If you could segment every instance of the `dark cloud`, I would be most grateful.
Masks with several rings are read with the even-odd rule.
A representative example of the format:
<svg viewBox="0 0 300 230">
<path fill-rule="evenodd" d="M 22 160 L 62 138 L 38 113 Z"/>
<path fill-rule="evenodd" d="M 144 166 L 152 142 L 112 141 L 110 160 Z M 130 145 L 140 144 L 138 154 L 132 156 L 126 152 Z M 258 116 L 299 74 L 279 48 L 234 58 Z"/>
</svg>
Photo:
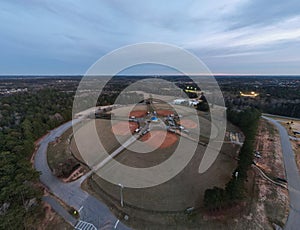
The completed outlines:
<svg viewBox="0 0 300 230">
<path fill-rule="evenodd" d="M 252 0 L 247 3 L 241 6 L 241 7 L 234 15 L 230 15 L 225 19 L 231 22 L 231 26 L 227 29 L 233 30 L 242 27 L 246 27 L 256 25 L 268 25 L 280 22 L 280 21 L 290 17 L 296 16 L 300 14 L 300 0 L 290 0 L 286 1 L 278 0 Z"/>
</svg>

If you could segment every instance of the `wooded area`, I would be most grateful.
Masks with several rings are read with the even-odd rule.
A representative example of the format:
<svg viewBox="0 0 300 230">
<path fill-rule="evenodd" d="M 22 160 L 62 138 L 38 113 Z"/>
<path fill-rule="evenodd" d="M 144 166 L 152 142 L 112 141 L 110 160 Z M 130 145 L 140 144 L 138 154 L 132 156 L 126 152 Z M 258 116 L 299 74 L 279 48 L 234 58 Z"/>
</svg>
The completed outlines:
<svg viewBox="0 0 300 230">
<path fill-rule="evenodd" d="M 5 97 L 1 97 L 0 106 L 0 202 L 0 229 L 37 229 L 39 221 L 43 218 L 44 214 L 41 204 L 42 189 L 38 187 L 38 180 L 39 174 L 33 168 L 30 162 L 31 156 L 34 150 L 34 141 L 42 136 L 52 129 L 66 121 L 71 119 L 71 111 L 73 98 L 73 94 L 60 92 L 55 90 L 46 89 L 33 93 L 26 93 L 10 95 Z"/>
<path fill-rule="evenodd" d="M 253 158 L 254 142 L 258 123 L 261 113 L 256 109 L 252 108 L 248 108 L 242 111 L 228 110 L 227 115 L 227 119 L 234 124 L 241 128 L 245 136 L 245 141 L 241 149 L 239 154 L 238 165 L 235 171 L 233 172 L 231 180 L 226 184 L 225 189 L 221 188 L 215 187 L 211 189 L 206 189 L 204 197 L 204 203 L 205 207 L 209 210 L 218 210 L 227 206 L 230 206 L 241 200 L 245 197 L 246 193 L 245 186 L 245 182 L 247 178 L 247 172 L 252 164 Z"/>
</svg>

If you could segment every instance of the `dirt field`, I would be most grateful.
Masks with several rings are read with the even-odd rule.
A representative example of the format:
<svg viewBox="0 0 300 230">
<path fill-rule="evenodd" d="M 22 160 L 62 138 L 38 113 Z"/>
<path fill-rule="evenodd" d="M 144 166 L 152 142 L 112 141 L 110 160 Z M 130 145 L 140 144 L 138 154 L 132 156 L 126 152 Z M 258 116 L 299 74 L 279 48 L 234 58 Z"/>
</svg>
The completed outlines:
<svg viewBox="0 0 300 230">
<path fill-rule="evenodd" d="M 181 121 L 180 119 L 180 124 L 186 128 L 191 129 L 197 128 L 198 125 L 193 121 L 191 120 L 186 119 L 182 119 Z"/>
<path fill-rule="evenodd" d="M 167 116 L 173 114 L 174 114 L 174 112 L 170 110 L 157 110 L 156 113 L 157 111 L 157 115 L 162 116 Z"/>
<path fill-rule="evenodd" d="M 119 121 L 121 122 L 118 122 L 112 126 L 112 131 L 115 135 L 119 135 L 124 136 L 132 134 L 138 127 L 138 124 L 135 122 Z"/>
<path fill-rule="evenodd" d="M 160 130 L 153 130 L 142 137 L 141 140 L 142 141 L 151 146 L 157 148 L 161 148 L 163 149 L 169 147 L 173 145 L 178 141 L 178 137 L 177 135 L 166 131 Z M 161 145 L 158 145 L 158 144 L 163 138 L 163 141 Z"/>
<path fill-rule="evenodd" d="M 143 117 L 147 114 L 147 111 L 145 110 L 135 110 L 130 112 L 130 116 L 133 116 L 138 118 Z"/>
</svg>

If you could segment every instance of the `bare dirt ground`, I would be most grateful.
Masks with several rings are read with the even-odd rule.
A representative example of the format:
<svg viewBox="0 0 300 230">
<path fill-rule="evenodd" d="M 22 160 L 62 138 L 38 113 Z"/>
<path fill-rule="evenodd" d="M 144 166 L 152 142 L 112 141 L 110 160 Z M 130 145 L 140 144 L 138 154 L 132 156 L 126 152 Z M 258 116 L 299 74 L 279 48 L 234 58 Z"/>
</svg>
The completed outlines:
<svg viewBox="0 0 300 230">
<path fill-rule="evenodd" d="M 299 170 L 300 172 L 300 140 L 294 141 L 291 140 L 293 149 L 295 154 L 296 162 Z"/>
<path fill-rule="evenodd" d="M 148 133 L 141 138 L 141 141 L 143 141 L 147 143 L 149 145 L 156 148 L 166 148 L 171 146 L 175 144 L 178 140 L 178 136 L 175 134 L 162 130 L 153 130 Z M 161 145 L 158 145 L 158 144 L 163 138 L 163 141 Z"/>
<path fill-rule="evenodd" d="M 73 228 L 71 225 L 64 221 L 64 219 L 55 212 L 53 211 L 51 207 L 48 203 L 44 203 L 43 208 L 44 206 L 45 213 L 45 217 L 42 223 L 39 227 L 39 230 L 51 230 L 55 229 L 64 230 L 72 230 Z"/>
<path fill-rule="evenodd" d="M 174 114 L 174 112 L 170 110 L 158 110 L 156 111 L 159 116 L 167 116 L 173 114 Z"/>
<path fill-rule="evenodd" d="M 288 191 L 284 188 L 273 184 L 262 177 L 258 172 L 253 170 L 254 171 L 248 172 L 254 175 L 248 179 L 253 178 L 253 198 L 248 201 L 249 211 L 243 216 L 242 220 L 239 220 L 237 226 L 243 229 L 273 229 L 273 223 L 283 227 L 286 221 L 288 214 L 289 203 L 288 198 Z M 271 178 L 276 179 L 277 177 L 281 178 L 285 178 L 285 173 L 283 161 L 283 157 L 281 152 L 280 139 L 278 132 L 272 125 L 264 120 L 261 120 L 259 125 L 256 142 L 255 141 L 256 150 L 260 152 L 263 158 L 256 158 L 257 165 Z"/>
<path fill-rule="evenodd" d="M 139 117 L 137 118 L 144 117 L 147 113 L 147 111 L 145 110 L 135 110 L 130 112 L 130 116 Z"/>
</svg>

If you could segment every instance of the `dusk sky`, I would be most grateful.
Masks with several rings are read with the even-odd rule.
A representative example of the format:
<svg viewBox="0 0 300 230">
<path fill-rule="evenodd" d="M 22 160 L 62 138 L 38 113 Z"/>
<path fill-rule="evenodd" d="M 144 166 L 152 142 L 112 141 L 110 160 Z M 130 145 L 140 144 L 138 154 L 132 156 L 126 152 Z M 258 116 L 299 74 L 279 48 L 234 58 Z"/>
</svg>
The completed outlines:
<svg viewBox="0 0 300 230">
<path fill-rule="evenodd" d="M 225 1 L 219 0 L 199 1 L 177 0 L 161 1 L 153 0 L 149 1 L 133 0 L 54 0 L 1 0 L 0 5 L 0 74 L 84 74 L 90 66 L 102 56 L 111 51 L 125 45 L 144 42 L 160 42 L 169 43 L 184 48 L 198 56 L 209 68 L 214 73 L 241 74 L 300 74 L 300 0 L 231 0 Z"/>
</svg>

